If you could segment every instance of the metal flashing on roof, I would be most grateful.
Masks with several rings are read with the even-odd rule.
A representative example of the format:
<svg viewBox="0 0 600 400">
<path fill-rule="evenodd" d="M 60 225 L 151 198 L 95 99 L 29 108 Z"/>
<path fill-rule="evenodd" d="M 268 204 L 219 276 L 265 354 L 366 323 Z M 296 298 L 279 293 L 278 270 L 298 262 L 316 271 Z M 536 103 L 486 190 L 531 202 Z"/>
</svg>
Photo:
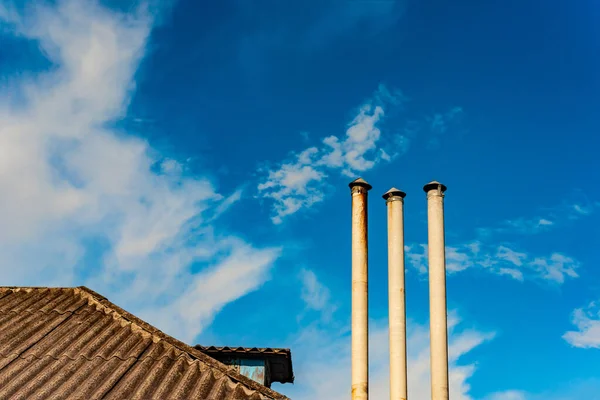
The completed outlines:
<svg viewBox="0 0 600 400">
<path fill-rule="evenodd" d="M 254 360 L 260 359 L 265 361 L 268 373 L 265 379 L 262 383 L 269 387 L 272 382 L 287 383 L 294 383 L 294 378 L 291 353 L 290 349 L 281 348 L 233 347 L 225 346 L 221 347 L 196 345 L 195 348 L 227 364 L 231 364 L 237 360 L 245 359 Z"/>
</svg>

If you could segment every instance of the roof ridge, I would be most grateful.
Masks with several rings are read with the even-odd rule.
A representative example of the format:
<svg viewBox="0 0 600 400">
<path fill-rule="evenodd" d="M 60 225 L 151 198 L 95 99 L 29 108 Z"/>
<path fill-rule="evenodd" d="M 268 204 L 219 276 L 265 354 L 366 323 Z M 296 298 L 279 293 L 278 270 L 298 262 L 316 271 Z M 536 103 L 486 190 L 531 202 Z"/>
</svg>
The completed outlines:
<svg viewBox="0 0 600 400">
<path fill-rule="evenodd" d="M 133 356 L 127 357 L 123 357 L 115 356 L 105 357 L 98 355 L 96 355 L 89 357 L 85 355 L 81 354 L 75 357 L 65 354 L 61 354 L 57 356 L 51 354 L 47 354 L 39 355 L 33 354 L 23 355 L 23 353 L 10 353 L 0 353 L 0 356 L 10 358 L 10 357 L 22 359 L 26 360 L 31 359 L 41 360 L 50 358 L 54 360 L 68 359 L 72 361 L 81 359 L 85 359 L 88 361 L 92 361 L 96 359 L 101 359 L 104 361 L 109 361 L 115 359 L 122 361 L 135 360 L 139 360 L 141 361 L 146 360 L 159 361 L 165 358 L 171 358 L 167 356 L 156 357 L 152 357 L 148 356 L 141 358 Z M 173 359 L 174 361 L 179 358 L 186 358 L 182 355 Z M 195 360 L 189 360 L 193 362 Z"/>
<path fill-rule="evenodd" d="M 111 302 L 105 297 L 85 286 L 58 288 L 56 289 L 74 289 L 82 295 L 92 301 L 113 311 L 120 317 L 138 326 L 143 330 L 179 350 L 217 370 L 237 382 L 241 383 L 249 388 L 274 399 L 280 400 L 289 399 L 286 396 L 254 381 L 246 376 L 242 375 L 226 365 L 195 348 L 163 332 L 157 328 Z M 33 287 L 27 289 L 48 289 L 40 287 Z"/>
<path fill-rule="evenodd" d="M 55 313 L 59 315 L 70 314 L 74 314 L 74 312 L 72 311 L 60 311 L 54 308 L 51 309 L 45 310 L 36 310 L 32 311 L 27 309 L 20 311 L 16 312 L 18 311 L 9 310 L 4 312 L 0 309 L 0 314 L 6 315 L 11 314 L 15 315 L 24 314 L 30 314 L 28 315 L 38 314 L 38 313 L 47 315 L 51 313 Z"/>
<path fill-rule="evenodd" d="M 67 354 L 61 354 L 58 356 L 46 353 L 42 355 L 31 354 L 25 355 L 22 353 L 9 352 L 5 353 L 0 352 L 0 356 L 15 359 L 17 358 L 25 360 L 32 359 L 40 360 L 50 358 L 54 360 L 68 359 L 72 361 L 78 360 L 83 358 L 88 361 L 92 361 L 96 359 L 101 359 L 105 361 L 116 359 L 123 361 L 134 360 L 144 361 L 146 360 L 159 361 L 166 358 L 176 361 L 181 358 L 191 363 L 195 361 L 193 358 L 186 358 L 186 353 L 182 352 L 182 354 L 173 358 L 166 355 L 155 357 L 157 356 L 150 356 L 138 357 L 134 356 L 124 357 L 120 357 L 115 355 L 108 357 L 104 357 L 100 355 L 88 356 L 81 354 L 75 357 L 73 357 Z"/>
</svg>

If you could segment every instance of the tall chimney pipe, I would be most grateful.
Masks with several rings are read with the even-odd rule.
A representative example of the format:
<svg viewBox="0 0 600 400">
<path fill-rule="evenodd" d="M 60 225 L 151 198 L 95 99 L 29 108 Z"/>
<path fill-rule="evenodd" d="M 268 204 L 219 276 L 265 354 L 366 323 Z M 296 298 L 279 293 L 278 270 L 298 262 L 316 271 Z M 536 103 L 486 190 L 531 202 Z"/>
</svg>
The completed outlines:
<svg viewBox="0 0 600 400">
<path fill-rule="evenodd" d="M 351 319 L 352 383 L 352 400 L 368 400 L 368 237 L 367 232 L 368 222 L 367 203 L 368 191 L 373 187 L 361 178 L 359 178 L 349 184 L 352 198 L 352 315 Z"/>
<path fill-rule="evenodd" d="M 428 212 L 428 249 L 429 271 L 430 309 L 430 338 L 431 386 L 432 400 L 449 400 L 448 365 L 447 316 L 446 293 L 446 272 L 445 249 L 444 218 L 443 198 L 447 187 L 437 181 L 433 181 L 424 186 L 424 190 L 427 194 Z"/>
<path fill-rule="evenodd" d="M 393 187 L 382 196 L 386 201 L 388 221 L 388 248 L 389 326 L 390 372 L 390 400 L 407 400 L 407 364 L 406 341 L 406 316 L 405 293 L 404 229 L 404 220 L 403 209 L 405 193 Z"/>
</svg>

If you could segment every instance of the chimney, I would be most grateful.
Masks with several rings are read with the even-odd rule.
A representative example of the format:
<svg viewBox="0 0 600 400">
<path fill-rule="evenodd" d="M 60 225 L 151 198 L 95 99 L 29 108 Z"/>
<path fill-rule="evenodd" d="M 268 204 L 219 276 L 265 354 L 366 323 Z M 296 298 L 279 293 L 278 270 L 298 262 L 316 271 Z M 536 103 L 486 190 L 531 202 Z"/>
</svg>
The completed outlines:
<svg viewBox="0 0 600 400">
<path fill-rule="evenodd" d="M 351 362 L 352 374 L 352 400 L 368 400 L 368 242 L 367 227 L 368 223 L 367 202 L 368 191 L 373 187 L 361 178 L 359 178 L 349 184 L 352 198 L 352 306 L 351 329 L 351 346 L 352 358 Z"/>
<path fill-rule="evenodd" d="M 388 225 L 388 258 L 389 333 L 390 369 L 390 400 L 407 400 L 407 364 L 406 341 L 406 319 L 405 286 L 404 234 L 404 220 L 403 209 L 405 193 L 393 187 L 382 196 L 386 200 Z"/>
<path fill-rule="evenodd" d="M 428 212 L 428 250 L 429 272 L 430 308 L 430 338 L 431 386 L 432 400 L 449 400 L 448 375 L 448 352 L 447 329 L 446 279 L 445 245 L 443 200 L 446 186 L 436 181 L 433 181 L 424 186 L 424 190 L 427 194 Z"/>
</svg>

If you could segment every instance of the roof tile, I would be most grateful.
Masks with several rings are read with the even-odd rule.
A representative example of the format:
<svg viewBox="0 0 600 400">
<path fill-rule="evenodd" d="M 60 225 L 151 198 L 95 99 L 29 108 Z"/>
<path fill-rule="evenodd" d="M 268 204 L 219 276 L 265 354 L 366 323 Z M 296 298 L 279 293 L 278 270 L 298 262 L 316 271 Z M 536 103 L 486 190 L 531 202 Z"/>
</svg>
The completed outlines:
<svg viewBox="0 0 600 400">
<path fill-rule="evenodd" d="M 0 288 L 0 398 L 23 399 L 56 399 L 61 398 L 94 399 L 185 399 L 243 400 L 285 399 L 282 395 L 245 377 L 203 353 L 174 339 L 111 303 L 103 297 L 88 289 L 81 288 Z"/>
</svg>

